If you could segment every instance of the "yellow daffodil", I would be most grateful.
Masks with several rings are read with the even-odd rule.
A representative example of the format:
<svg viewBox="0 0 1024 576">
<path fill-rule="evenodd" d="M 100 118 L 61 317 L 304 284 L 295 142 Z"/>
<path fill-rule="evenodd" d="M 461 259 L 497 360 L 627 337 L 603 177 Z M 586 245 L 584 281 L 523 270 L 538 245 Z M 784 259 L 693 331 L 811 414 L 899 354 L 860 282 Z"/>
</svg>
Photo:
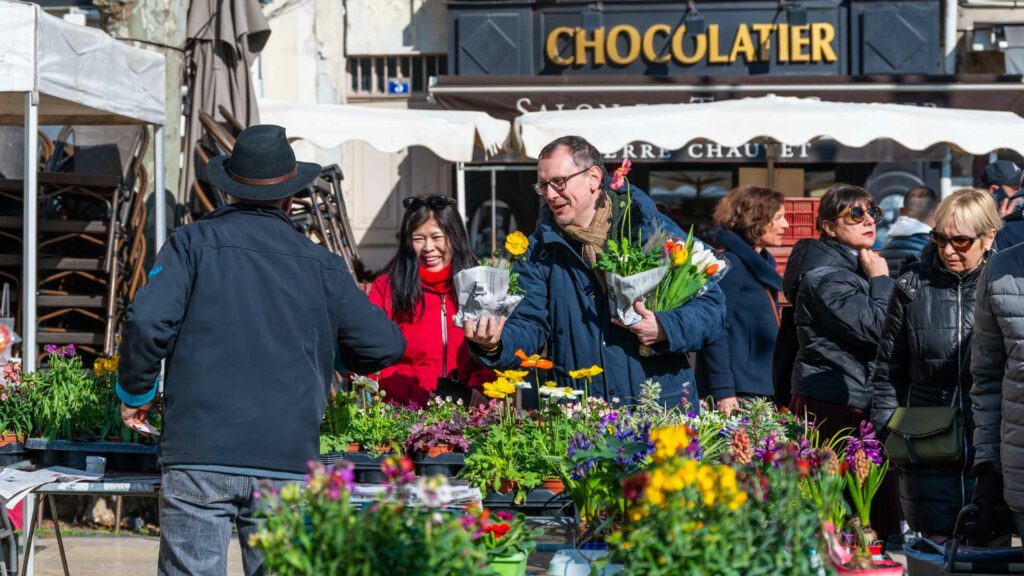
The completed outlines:
<svg viewBox="0 0 1024 576">
<path fill-rule="evenodd" d="M 529 244 L 528 238 L 521 231 L 515 231 L 508 235 L 505 240 L 505 248 L 510 255 L 514 257 L 518 257 L 524 254 L 528 248 Z"/>
</svg>

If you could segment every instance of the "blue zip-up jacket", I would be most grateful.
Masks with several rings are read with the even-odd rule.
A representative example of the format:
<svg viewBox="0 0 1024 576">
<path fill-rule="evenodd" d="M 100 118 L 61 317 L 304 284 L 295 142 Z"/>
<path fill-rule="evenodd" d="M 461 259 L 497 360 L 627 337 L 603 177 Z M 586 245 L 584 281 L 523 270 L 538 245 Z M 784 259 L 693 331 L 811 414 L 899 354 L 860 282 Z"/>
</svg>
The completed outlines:
<svg viewBox="0 0 1024 576">
<path fill-rule="evenodd" d="M 527 254 L 513 266 L 526 295 L 505 324 L 499 349 L 487 355 L 475 344 L 470 347 L 486 367 L 509 368 L 520 366 L 514 352 L 520 348 L 528 354 L 539 353 L 546 344 L 555 369 L 548 375 L 561 384 L 582 388 L 583 382 L 571 380 L 567 373 L 571 370 L 599 365 L 605 372 L 593 379 L 588 389 L 591 395 L 633 404 L 639 396 L 641 384 L 649 378 L 662 386 L 662 403 L 673 407 L 684 401 L 696 407 L 697 394 L 686 353 L 699 350 L 721 334 L 725 313 L 725 298 L 717 286 L 678 309 L 655 313 L 668 339 L 653 346 L 654 355 L 642 358 L 638 338 L 626 329 L 613 326 L 608 299 L 593 270 L 582 258 L 578 245 L 571 244 L 553 221 L 548 208 L 543 206 Z M 642 230 L 644 239 L 651 238 L 660 227 L 668 234 L 685 238 L 679 227 L 658 212 L 649 196 L 635 187 L 632 191 L 634 231 Z M 625 193 L 610 192 L 613 202 L 625 202 Z M 613 224 L 610 237 L 618 238 L 617 224 Z"/>
<path fill-rule="evenodd" d="M 776 271 L 774 258 L 765 250 L 758 254 L 742 237 L 726 229 L 717 229 L 715 239 L 724 249 L 729 268 L 719 284 L 725 295 L 727 314 L 724 333 L 697 356 L 696 376 L 700 395 L 711 394 L 715 400 L 742 395 L 773 396 L 774 391 L 772 374 L 773 358 L 779 327 L 778 294 L 782 287 L 782 278 Z"/>
</svg>

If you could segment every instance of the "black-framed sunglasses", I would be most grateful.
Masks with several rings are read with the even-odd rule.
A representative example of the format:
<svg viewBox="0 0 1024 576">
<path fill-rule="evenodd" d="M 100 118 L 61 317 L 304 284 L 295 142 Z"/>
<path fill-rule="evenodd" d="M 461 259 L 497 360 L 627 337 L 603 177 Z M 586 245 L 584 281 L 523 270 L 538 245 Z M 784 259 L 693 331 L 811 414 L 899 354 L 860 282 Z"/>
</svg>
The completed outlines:
<svg viewBox="0 0 1024 576">
<path fill-rule="evenodd" d="M 543 196 L 550 185 L 556 192 L 563 192 L 569 179 L 586 172 L 592 167 L 588 167 L 576 173 L 562 177 L 557 177 L 545 182 L 544 181 L 536 182 L 533 186 L 534 191 L 539 195 Z"/>
<path fill-rule="evenodd" d="M 979 234 L 975 236 L 958 235 L 954 236 L 947 236 L 933 229 L 930 233 L 931 240 L 935 243 L 937 248 L 941 249 L 947 244 L 951 245 L 954 250 L 961 253 L 969 251 L 976 241 L 980 239 L 985 234 Z"/>
<path fill-rule="evenodd" d="M 865 220 L 867 216 L 871 216 L 874 221 L 879 222 L 883 216 L 883 212 L 881 208 L 876 206 L 872 206 L 866 209 L 860 206 L 848 207 L 837 215 L 836 219 L 848 218 L 849 223 L 856 224 L 860 224 Z"/>
<path fill-rule="evenodd" d="M 414 211 L 424 206 L 433 211 L 440 211 L 447 207 L 456 205 L 456 199 L 443 195 L 432 195 L 425 197 L 408 197 L 403 200 L 403 206 L 406 211 Z"/>
</svg>

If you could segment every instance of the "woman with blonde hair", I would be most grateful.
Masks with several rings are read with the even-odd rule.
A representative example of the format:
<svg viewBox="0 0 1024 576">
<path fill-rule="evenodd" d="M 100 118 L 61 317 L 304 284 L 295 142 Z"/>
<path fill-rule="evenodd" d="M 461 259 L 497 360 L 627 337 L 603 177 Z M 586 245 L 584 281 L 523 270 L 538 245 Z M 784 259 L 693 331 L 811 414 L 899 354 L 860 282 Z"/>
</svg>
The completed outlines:
<svg viewBox="0 0 1024 576">
<path fill-rule="evenodd" d="M 940 464 L 920 465 L 905 464 L 899 467 L 900 499 L 903 515 L 912 529 L 940 542 L 951 537 L 958 513 L 970 501 L 974 479 L 970 473 L 973 457 L 973 417 L 969 396 L 973 382 L 970 354 L 978 279 L 985 266 L 1001 221 L 991 194 L 985 190 L 961 189 L 944 199 L 937 209 L 935 227 L 919 261 L 911 265 L 899 278 L 890 303 L 877 358 L 871 416 L 876 430 L 883 436 L 888 433 L 887 425 L 897 407 L 959 407 L 964 420 L 963 459 Z"/>
</svg>

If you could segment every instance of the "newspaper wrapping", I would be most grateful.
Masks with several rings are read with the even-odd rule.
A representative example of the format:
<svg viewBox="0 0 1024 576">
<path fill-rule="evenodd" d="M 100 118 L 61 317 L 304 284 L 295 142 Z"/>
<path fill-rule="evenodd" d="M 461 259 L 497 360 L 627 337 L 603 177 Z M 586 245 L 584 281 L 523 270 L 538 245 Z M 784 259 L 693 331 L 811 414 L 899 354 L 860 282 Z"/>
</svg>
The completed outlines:
<svg viewBox="0 0 1024 576">
<path fill-rule="evenodd" d="M 510 272 L 506 270 L 487 266 L 479 266 L 459 272 L 455 277 L 454 284 L 458 299 L 459 309 L 454 319 L 455 325 L 462 327 L 465 320 L 477 320 L 486 316 L 509 317 L 524 296 L 520 295 L 509 295 Z"/>
</svg>

